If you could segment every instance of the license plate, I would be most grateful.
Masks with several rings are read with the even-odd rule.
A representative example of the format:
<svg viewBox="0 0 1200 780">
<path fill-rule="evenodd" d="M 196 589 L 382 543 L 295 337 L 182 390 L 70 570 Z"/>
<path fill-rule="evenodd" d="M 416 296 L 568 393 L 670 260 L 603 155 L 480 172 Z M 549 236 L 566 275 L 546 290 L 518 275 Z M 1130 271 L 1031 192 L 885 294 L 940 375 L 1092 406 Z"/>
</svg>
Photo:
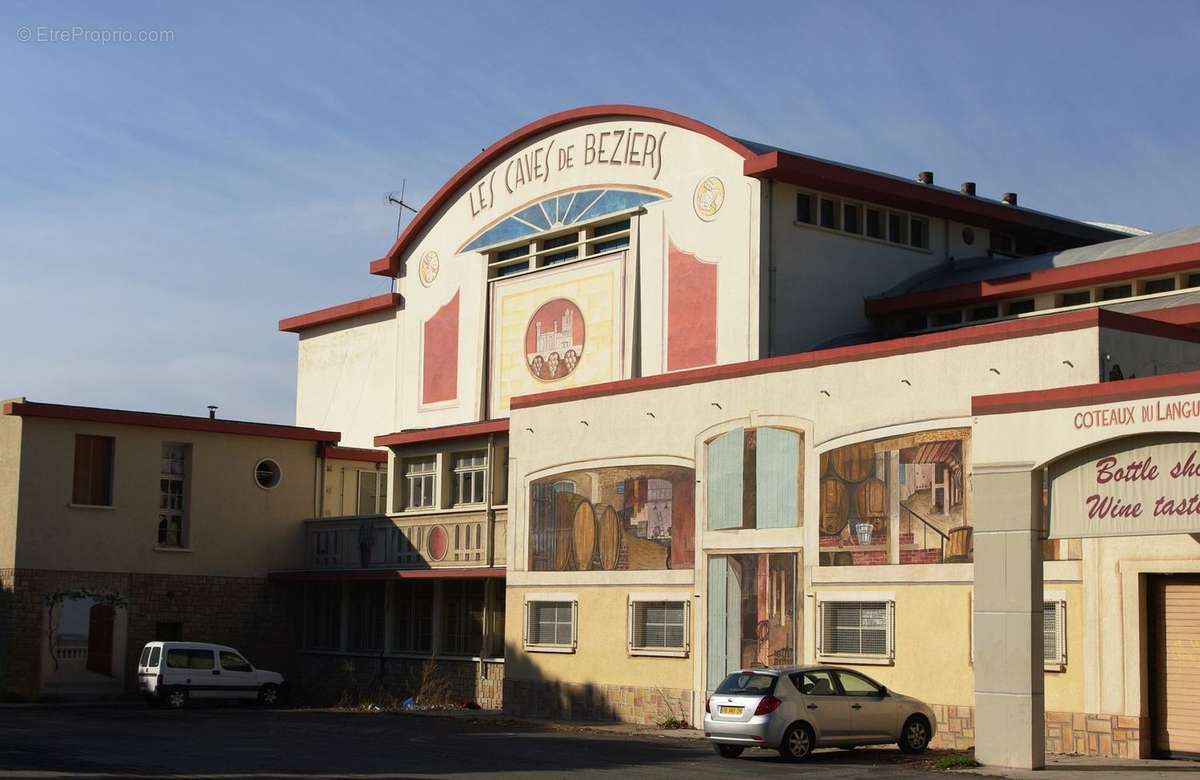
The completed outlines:
<svg viewBox="0 0 1200 780">
<path fill-rule="evenodd" d="M 723 715 L 740 715 L 744 708 L 740 706 L 725 706 L 723 705 L 719 707 L 719 713 Z"/>
</svg>

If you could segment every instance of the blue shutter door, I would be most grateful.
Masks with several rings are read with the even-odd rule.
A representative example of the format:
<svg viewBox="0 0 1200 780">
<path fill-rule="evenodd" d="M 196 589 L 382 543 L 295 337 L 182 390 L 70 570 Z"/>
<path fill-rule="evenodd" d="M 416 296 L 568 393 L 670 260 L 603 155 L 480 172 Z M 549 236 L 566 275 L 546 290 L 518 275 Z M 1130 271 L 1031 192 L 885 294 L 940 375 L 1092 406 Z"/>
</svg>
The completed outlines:
<svg viewBox="0 0 1200 780">
<path fill-rule="evenodd" d="M 780 528 L 797 526 L 800 517 L 799 492 L 800 436 L 797 432 L 775 428 L 759 428 L 757 432 L 756 497 L 757 528 Z"/>
<path fill-rule="evenodd" d="M 712 556 L 708 560 L 707 621 L 707 666 L 708 692 L 714 691 L 724 679 L 726 667 L 726 598 L 727 563 L 724 556 Z"/>
<path fill-rule="evenodd" d="M 739 428 L 721 435 L 707 444 L 707 477 L 708 483 L 707 498 L 708 528 L 713 529 L 740 528 L 743 487 L 743 465 L 744 429 Z"/>
</svg>

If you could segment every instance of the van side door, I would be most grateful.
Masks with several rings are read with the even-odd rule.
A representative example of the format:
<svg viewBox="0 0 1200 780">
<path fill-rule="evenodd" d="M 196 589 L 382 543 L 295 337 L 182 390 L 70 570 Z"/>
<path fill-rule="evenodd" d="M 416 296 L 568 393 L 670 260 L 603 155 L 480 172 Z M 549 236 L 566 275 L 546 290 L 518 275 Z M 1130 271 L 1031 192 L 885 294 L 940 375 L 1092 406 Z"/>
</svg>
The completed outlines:
<svg viewBox="0 0 1200 780">
<path fill-rule="evenodd" d="M 191 698 L 219 698 L 223 695 L 220 690 L 219 671 L 216 666 L 214 652 L 211 648 L 192 648 L 186 650 L 189 662 L 187 672 L 186 684 Z"/>
</svg>

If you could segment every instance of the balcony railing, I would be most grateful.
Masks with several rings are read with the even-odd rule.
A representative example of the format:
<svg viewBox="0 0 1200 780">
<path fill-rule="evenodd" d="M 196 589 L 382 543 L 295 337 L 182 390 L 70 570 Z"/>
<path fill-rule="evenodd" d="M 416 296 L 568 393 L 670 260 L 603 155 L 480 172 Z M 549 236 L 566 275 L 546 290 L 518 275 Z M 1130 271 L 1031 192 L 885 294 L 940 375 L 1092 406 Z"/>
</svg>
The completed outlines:
<svg viewBox="0 0 1200 780">
<path fill-rule="evenodd" d="M 481 509 L 477 512 L 422 515 L 413 517 L 376 515 L 330 518 L 306 521 L 305 568 L 330 570 L 371 568 L 414 569 L 453 567 L 489 567 L 505 565 L 506 535 L 506 513 L 502 510 L 489 514 Z"/>
</svg>

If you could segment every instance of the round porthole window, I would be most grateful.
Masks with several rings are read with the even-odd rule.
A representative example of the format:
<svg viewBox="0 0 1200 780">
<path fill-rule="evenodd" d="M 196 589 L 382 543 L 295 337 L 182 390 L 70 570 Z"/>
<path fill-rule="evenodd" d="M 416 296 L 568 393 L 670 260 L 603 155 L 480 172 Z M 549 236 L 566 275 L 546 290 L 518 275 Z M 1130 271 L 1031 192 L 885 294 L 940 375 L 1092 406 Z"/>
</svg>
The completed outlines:
<svg viewBox="0 0 1200 780">
<path fill-rule="evenodd" d="M 256 465 L 254 471 L 254 478 L 256 483 L 260 488 L 267 489 L 273 489 L 280 483 L 282 475 L 279 465 L 273 459 L 262 459 Z"/>
</svg>

